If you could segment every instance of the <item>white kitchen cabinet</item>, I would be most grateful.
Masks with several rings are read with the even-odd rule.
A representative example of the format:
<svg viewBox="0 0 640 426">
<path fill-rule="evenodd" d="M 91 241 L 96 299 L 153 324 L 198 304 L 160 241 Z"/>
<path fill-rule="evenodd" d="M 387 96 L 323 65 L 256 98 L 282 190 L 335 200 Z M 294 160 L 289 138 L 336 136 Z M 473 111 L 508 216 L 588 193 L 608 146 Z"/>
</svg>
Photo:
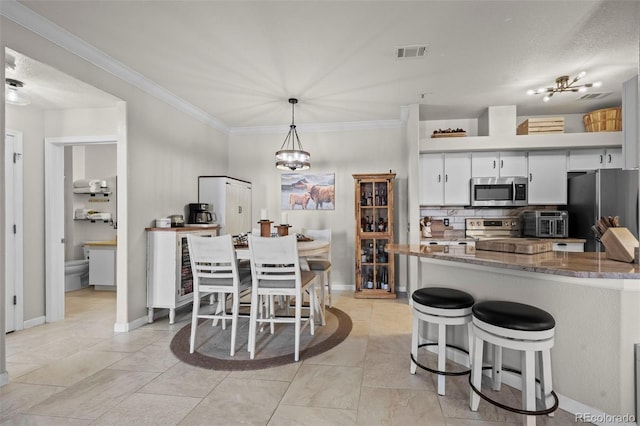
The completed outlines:
<svg viewBox="0 0 640 426">
<path fill-rule="evenodd" d="M 169 323 L 173 324 L 175 320 L 175 310 L 180 307 L 193 301 L 193 280 L 191 271 L 189 253 L 186 238 L 187 234 L 203 236 L 217 236 L 217 227 L 195 229 L 187 230 L 183 228 L 147 228 L 147 297 L 148 321 L 153 322 L 155 308 L 164 308 L 169 309 Z"/>
<path fill-rule="evenodd" d="M 639 167 L 639 155 L 638 151 L 639 131 L 639 109 L 638 75 L 624 82 L 622 86 L 622 122 L 623 144 L 623 169 L 634 169 Z"/>
<path fill-rule="evenodd" d="M 528 205 L 567 205 L 567 182 L 566 151 L 531 151 L 528 157 Z"/>
<path fill-rule="evenodd" d="M 569 152 L 568 171 L 587 171 L 606 168 L 622 168 L 623 163 L 622 154 L 622 148 L 611 148 L 603 149 L 597 148 L 595 149 L 586 149 L 570 150 Z"/>
<path fill-rule="evenodd" d="M 217 222 L 220 226 L 220 234 L 228 234 L 235 235 L 248 232 L 252 230 L 251 191 L 252 183 L 224 176 L 200 176 L 198 179 L 198 202 L 212 204 L 212 209 L 216 216 Z"/>
<path fill-rule="evenodd" d="M 88 247 L 89 269 L 89 285 L 94 285 L 96 290 L 116 290 L 116 246 L 101 246 L 93 245 Z"/>
<path fill-rule="evenodd" d="M 437 154 L 420 154 L 420 166 L 419 170 L 420 180 L 420 205 L 442 206 L 446 205 L 465 206 L 470 204 L 471 153 L 441 153 Z"/>
<path fill-rule="evenodd" d="M 567 243 L 563 242 L 553 242 L 552 249 L 554 251 L 577 252 L 584 252 L 584 243 L 572 242 Z"/>
<path fill-rule="evenodd" d="M 472 158 L 471 169 L 472 177 L 516 177 L 514 176 L 525 177 L 527 174 L 527 153 L 522 151 L 503 151 L 501 152 L 472 152 Z"/>
</svg>

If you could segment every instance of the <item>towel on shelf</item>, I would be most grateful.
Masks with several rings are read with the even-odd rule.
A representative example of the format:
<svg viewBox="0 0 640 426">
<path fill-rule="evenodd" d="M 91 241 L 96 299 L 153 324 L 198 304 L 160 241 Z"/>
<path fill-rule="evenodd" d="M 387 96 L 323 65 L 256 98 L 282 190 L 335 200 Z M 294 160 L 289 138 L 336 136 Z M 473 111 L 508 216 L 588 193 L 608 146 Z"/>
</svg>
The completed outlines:
<svg viewBox="0 0 640 426">
<path fill-rule="evenodd" d="M 92 213 L 96 213 L 96 211 L 92 209 L 87 209 L 79 208 L 81 209 L 76 209 L 74 212 L 74 219 L 87 219 L 87 216 Z"/>
<path fill-rule="evenodd" d="M 106 221 L 111 220 L 111 213 L 97 212 L 93 211 L 92 213 L 88 213 L 87 215 L 87 219 L 92 220 L 102 220 Z"/>
<path fill-rule="evenodd" d="M 107 184 L 106 180 L 94 179 L 80 179 L 73 182 L 74 192 L 79 193 L 88 193 L 86 192 L 93 193 L 103 192 L 107 189 Z M 83 192 L 76 191 L 76 189 L 82 190 Z"/>
</svg>

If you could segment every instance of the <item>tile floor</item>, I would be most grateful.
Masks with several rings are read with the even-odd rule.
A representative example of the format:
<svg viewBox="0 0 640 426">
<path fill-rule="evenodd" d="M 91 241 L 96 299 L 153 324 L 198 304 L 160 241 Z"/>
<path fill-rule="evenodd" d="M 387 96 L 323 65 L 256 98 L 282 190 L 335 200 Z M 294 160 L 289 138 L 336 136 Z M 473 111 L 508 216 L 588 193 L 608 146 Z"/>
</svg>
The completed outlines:
<svg viewBox="0 0 640 426">
<path fill-rule="evenodd" d="M 351 292 L 334 295 L 334 306 L 348 313 L 353 320 L 353 331 L 343 343 L 327 352 L 309 360 L 276 368 L 245 372 L 224 372 L 199 369 L 181 362 L 168 350 L 173 334 L 190 321 L 190 311 L 179 312 L 173 326 L 165 318 L 128 333 L 113 334 L 115 315 L 115 294 L 84 289 L 66 294 L 66 320 L 13 333 L 6 336 L 10 383 L 0 389 L 0 423 L 12 425 L 212 425 L 393 425 L 500 426 L 521 424 L 521 417 L 496 408 L 482 401 L 478 413 L 469 411 L 467 378 L 447 378 L 447 396 L 437 396 L 434 376 L 419 370 L 415 376 L 409 374 L 409 359 L 411 316 L 406 299 L 388 300 L 354 299 Z M 539 417 L 538 425 L 574 425 L 574 416 L 559 410 L 554 417 Z M 500 394 L 504 401 L 517 405 L 517 393 L 505 386 Z"/>
</svg>

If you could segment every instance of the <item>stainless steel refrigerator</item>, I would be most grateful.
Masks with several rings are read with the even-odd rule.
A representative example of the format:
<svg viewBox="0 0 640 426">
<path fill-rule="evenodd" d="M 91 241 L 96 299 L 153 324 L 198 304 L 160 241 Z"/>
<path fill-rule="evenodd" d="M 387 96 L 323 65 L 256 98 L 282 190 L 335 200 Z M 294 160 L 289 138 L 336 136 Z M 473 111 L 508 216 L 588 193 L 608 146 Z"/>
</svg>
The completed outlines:
<svg viewBox="0 0 640 426">
<path fill-rule="evenodd" d="M 573 177 L 568 178 L 568 204 L 567 209 L 569 213 L 569 237 L 586 239 L 585 251 L 605 251 L 600 243 L 596 241 L 594 233 L 591 228 L 601 216 L 620 216 L 620 225 L 628 228 L 638 239 L 638 186 L 639 174 L 638 170 L 602 169 Z"/>
</svg>

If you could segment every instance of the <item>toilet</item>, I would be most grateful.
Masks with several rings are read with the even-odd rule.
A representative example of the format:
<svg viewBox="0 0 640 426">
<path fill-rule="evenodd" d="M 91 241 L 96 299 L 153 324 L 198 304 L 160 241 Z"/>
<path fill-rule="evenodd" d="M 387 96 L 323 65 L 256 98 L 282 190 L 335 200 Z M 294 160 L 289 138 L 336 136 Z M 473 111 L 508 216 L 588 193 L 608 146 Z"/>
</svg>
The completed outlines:
<svg viewBox="0 0 640 426">
<path fill-rule="evenodd" d="M 65 292 L 67 292 L 80 289 L 88 286 L 89 260 L 73 260 L 71 261 L 65 261 Z"/>
</svg>

